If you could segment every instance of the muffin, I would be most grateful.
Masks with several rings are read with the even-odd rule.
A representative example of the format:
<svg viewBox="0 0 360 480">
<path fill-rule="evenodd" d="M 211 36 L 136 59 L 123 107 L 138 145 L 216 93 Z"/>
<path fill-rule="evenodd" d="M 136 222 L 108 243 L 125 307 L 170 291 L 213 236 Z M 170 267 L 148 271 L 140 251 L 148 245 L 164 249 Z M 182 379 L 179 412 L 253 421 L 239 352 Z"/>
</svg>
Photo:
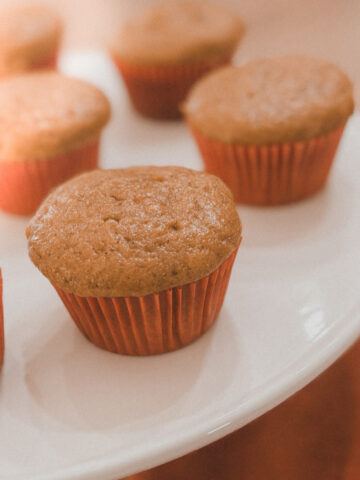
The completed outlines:
<svg viewBox="0 0 360 480">
<path fill-rule="evenodd" d="M 3 306 L 3 288 L 2 273 L 0 268 L 0 370 L 2 366 L 4 358 L 4 346 L 5 348 L 4 341 L 4 327 Z"/>
<path fill-rule="evenodd" d="M 198 338 L 213 324 L 221 308 L 235 257 L 241 238 L 241 225 L 230 190 L 215 176 L 178 167 L 134 167 L 120 170 L 98 170 L 80 175 L 59 187 L 47 198 L 31 221 L 27 231 L 29 254 L 34 264 L 51 282 L 59 294 L 74 321 L 84 335 L 97 346 L 112 352 L 133 355 L 148 355 L 171 351 L 186 345 Z"/>
<path fill-rule="evenodd" d="M 36 72 L 7 78 L 0 82 L 0 209 L 10 213 L 26 215 L 34 213 L 41 202 L 51 189 L 74 175 L 97 167 L 100 134 L 110 115 L 110 108 L 108 100 L 96 87 L 77 79 L 66 77 L 54 72 Z"/>
<path fill-rule="evenodd" d="M 244 29 L 242 21 L 232 12 L 210 2 L 197 0 L 166 0 L 149 7 L 124 25 L 112 42 L 111 47 L 112 56 L 122 76 L 135 109 L 142 114 L 149 117 L 163 119 L 180 118 L 179 105 L 184 99 L 191 85 L 205 73 L 229 62 L 243 34 Z"/>
<path fill-rule="evenodd" d="M 56 67 L 58 52 L 62 34 L 62 24 L 58 16 L 51 10 L 42 6 L 23 5 L 19 7 L 4 9 L 0 11 L 0 77 L 16 73 L 24 72 L 29 70 Z"/>
<path fill-rule="evenodd" d="M 354 107 L 351 82 L 339 68 L 325 61 L 299 56 L 288 56 L 278 58 L 255 61 L 241 67 L 227 67 L 209 75 L 194 86 L 183 106 L 187 121 L 195 137 L 207 171 L 217 175 L 225 181 L 231 189 L 237 202 L 256 205 L 272 205 L 289 203 L 312 195 L 325 185 L 346 122 Z"/>
</svg>

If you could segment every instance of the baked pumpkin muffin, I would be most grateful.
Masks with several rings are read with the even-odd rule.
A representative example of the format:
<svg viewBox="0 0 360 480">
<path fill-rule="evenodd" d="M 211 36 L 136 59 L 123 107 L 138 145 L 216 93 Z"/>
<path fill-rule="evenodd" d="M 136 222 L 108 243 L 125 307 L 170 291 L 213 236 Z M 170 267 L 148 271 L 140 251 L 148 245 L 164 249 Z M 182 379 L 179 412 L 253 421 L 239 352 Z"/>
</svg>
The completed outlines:
<svg viewBox="0 0 360 480">
<path fill-rule="evenodd" d="M 352 114 L 354 106 L 351 83 L 347 77 L 338 67 L 322 60 L 298 56 L 287 56 L 256 61 L 240 67 L 230 67 L 219 70 L 197 83 L 191 91 L 183 107 L 187 121 L 195 136 L 207 170 L 221 177 L 231 188 L 238 202 L 263 205 L 287 203 L 309 196 L 323 187 L 326 182 L 340 138 L 348 117 Z"/>
<path fill-rule="evenodd" d="M 155 118 L 180 118 L 179 105 L 184 99 L 191 85 L 203 75 L 213 69 L 229 62 L 242 37 L 244 30 L 243 22 L 232 12 L 211 2 L 202 0 L 164 0 L 149 7 L 124 25 L 112 41 L 111 52 L 125 83 L 134 107 L 142 114 Z"/>
<path fill-rule="evenodd" d="M 241 225 L 230 191 L 222 181 L 215 176 L 178 167 L 134 167 L 120 170 L 98 170 L 80 175 L 57 188 L 44 202 L 32 220 L 27 230 L 30 259 L 55 287 L 73 319 L 84 335 L 97 345 L 113 352 L 138 355 L 161 353 L 179 348 L 195 340 L 213 324 L 220 310 L 241 236 Z"/>
<path fill-rule="evenodd" d="M 100 134 L 110 115 L 110 105 L 104 94 L 91 84 L 53 72 L 37 72 L 7 78 L 0 82 L 0 209 L 10 213 L 23 214 L 32 214 L 51 189 L 76 174 L 95 168 L 98 164 L 98 155 Z"/>
<path fill-rule="evenodd" d="M 0 9 L 0 77 L 35 69 L 47 68 L 47 69 L 56 67 L 58 53 L 62 35 L 62 22 L 56 13 L 46 7 L 37 5 L 25 5 L 9 8 Z"/>
</svg>

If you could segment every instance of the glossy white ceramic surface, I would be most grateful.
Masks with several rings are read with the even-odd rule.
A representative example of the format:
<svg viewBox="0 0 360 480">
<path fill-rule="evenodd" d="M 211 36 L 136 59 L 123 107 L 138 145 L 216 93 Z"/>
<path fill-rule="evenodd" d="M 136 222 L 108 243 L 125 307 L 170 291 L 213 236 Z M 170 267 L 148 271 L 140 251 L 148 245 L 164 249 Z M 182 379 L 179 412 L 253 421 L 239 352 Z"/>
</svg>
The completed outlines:
<svg viewBox="0 0 360 480">
<path fill-rule="evenodd" d="M 356 114 L 349 123 L 339 150 L 328 187 L 314 198 L 292 206 L 276 208 L 239 208 L 244 227 L 244 235 L 223 309 L 215 327 L 196 343 L 178 352 L 149 358 L 128 358 L 101 351 L 84 339 L 75 327 L 53 289 L 27 258 L 24 230 L 28 220 L 0 214 L 0 259 L 5 281 L 6 356 L 0 387 L 0 480 L 110 480 L 162 463 L 213 441 L 241 426 L 273 407 L 310 381 L 340 355 L 360 335 L 360 162 L 360 118 Z M 154 122 L 140 118 L 129 108 L 120 80 L 106 56 L 95 52 L 66 54 L 62 60 L 63 70 L 91 81 L 103 88 L 113 102 L 113 119 L 105 134 L 102 152 L 102 164 L 105 168 L 139 164 L 177 164 L 201 169 L 201 161 L 191 138 L 184 124 Z"/>
</svg>

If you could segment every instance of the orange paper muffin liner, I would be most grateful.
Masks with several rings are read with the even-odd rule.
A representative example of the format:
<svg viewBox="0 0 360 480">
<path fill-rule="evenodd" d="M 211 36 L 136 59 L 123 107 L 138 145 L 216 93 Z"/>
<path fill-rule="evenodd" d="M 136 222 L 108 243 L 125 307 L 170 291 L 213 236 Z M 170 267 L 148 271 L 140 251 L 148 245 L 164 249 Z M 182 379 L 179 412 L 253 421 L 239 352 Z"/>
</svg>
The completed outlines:
<svg viewBox="0 0 360 480">
<path fill-rule="evenodd" d="M 98 166 L 99 142 L 99 137 L 86 144 L 81 147 L 47 159 L 22 162 L 0 162 L 0 209 L 9 213 L 21 215 L 29 215 L 34 213 L 47 195 L 53 188 L 74 176 L 82 172 L 94 169 Z"/>
<path fill-rule="evenodd" d="M 214 323 L 222 306 L 234 261 L 238 250 L 239 244 L 228 258 L 210 275 L 199 280 L 188 284 L 141 297 L 80 297 L 62 290 L 54 286 L 75 323 L 86 338 L 99 347 L 114 353 L 143 356 L 163 353 L 176 350 L 194 341 L 207 331 Z"/>
<path fill-rule="evenodd" d="M 4 349 L 5 345 L 4 340 L 4 327 L 3 306 L 3 286 L 2 273 L 0 268 L 0 368 L 1 368 L 3 364 L 4 354 Z"/>
<path fill-rule="evenodd" d="M 326 134 L 304 141 L 269 145 L 251 145 L 227 144 L 207 138 L 193 129 L 193 133 L 205 165 L 206 171 L 220 177 L 229 187 L 232 191 L 236 202 L 253 205 L 276 205 L 294 202 L 312 195 L 322 188 L 326 183 L 345 125 L 342 126 Z"/>
<path fill-rule="evenodd" d="M 141 114 L 145 116 L 157 119 L 176 119 L 181 118 L 180 105 L 185 99 L 190 88 L 198 79 L 208 72 L 223 65 L 229 64 L 230 60 L 228 56 L 215 64 L 196 64 L 177 66 L 143 66 L 131 65 L 113 56 L 114 61 L 122 77 L 127 89 L 132 103 L 135 109 Z"/>
</svg>

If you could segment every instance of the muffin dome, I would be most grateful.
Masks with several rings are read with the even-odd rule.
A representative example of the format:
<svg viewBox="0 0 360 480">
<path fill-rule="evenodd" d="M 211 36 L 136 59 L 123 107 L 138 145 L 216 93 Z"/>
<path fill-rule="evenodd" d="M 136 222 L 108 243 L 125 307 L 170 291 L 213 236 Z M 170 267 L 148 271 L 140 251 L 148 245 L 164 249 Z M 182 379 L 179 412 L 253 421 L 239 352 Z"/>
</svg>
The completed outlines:
<svg viewBox="0 0 360 480">
<path fill-rule="evenodd" d="M 231 56 L 243 34 L 244 28 L 242 21 L 233 13 L 211 2 L 199 0 L 164 0 L 143 11 L 136 17 L 126 23 L 112 42 L 112 50 L 117 57 L 130 63 L 142 65 L 160 65 L 183 64 L 198 62 L 215 62 L 226 55 Z"/>
<path fill-rule="evenodd" d="M 206 137 L 228 143 L 255 144 L 281 143 L 311 138 L 328 132 L 343 124 L 352 113 L 354 108 L 351 83 L 347 77 L 339 68 L 325 61 L 299 56 L 287 56 L 278 58 L 255 61 L 241 67 L 229 67 L 216 71 L 197 83 L 190 92 L 183 108 L 189 124 Z"/>
<path fill-rule="evenodd" d="M 32 220 L 27 230 L 29 253 L 33 262 L 47 278 L 58 287 L 79 296 L 98 297 L 142 296 L 199 280 L 213 271 L 234 251 L 240 239 L 241 224 L 229 189 L 215 176 L 178 167 L 135 167 L 121 170 L 99 170 L 84 174 L 62 185 L 47 198 Z"/>
<path fill-rule="evenodd" d="M 110 115 L 110 105 L 103 93 L 95 87 L 83 81 L 52 72 L 32 73 L 7 78 L 0 82 L 0 162 L 36 160 L 59 154 L 78 146 L 92 137 L 97 135 L 108 120 Z"/>
<path fill-rule="evenodd" d="M 37 67 L 55 53 L 59 45 L 62 33 L 62 23 L 58 17 L 53 11 L 43 6 L 24 5 L 13 8 L 8 8 L 0 10 L 0 76 L 22 72 Z"/>
</svg>

